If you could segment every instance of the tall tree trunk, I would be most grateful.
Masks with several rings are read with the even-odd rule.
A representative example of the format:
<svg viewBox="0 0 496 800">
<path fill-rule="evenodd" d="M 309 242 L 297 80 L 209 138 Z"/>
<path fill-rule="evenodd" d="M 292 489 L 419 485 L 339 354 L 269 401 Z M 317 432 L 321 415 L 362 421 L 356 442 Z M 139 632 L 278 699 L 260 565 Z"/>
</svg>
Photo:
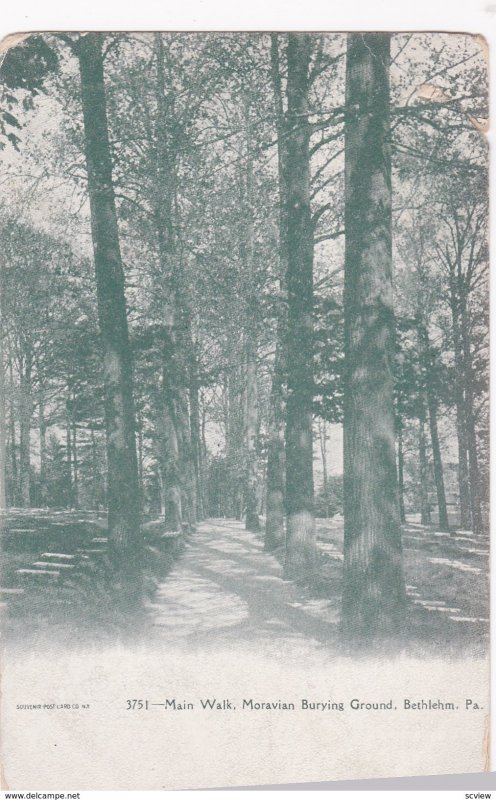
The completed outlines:
<svg viewBox="0 0 496 800">
<path fill-rule="evenodd" d="M 457 396 L 456 403 L 456 421 L 458 452 L 458 474 L 459 496 L 460 518 L 460 526 L 463 530 L 467 530 L 471 528 L 470 488 L 469 483 L 468 454 L 464 404 L 463 397 L 463 388 L 460 395 L 460 386 L 455 388 Z"/>
<path fill-rule="evenodd" d="M 67 485 L 67 508 L 74 508 L 73 487 L 73 480 L 72 457 L 73 453 L 72 448 L 72 430 L 70 420 L 68 417 L 66 424 L 66 463 Z"/>
<path fill-rule="evenodd" d="M 192 457 L 193 461 L 196 486 L 196 516 L 199 521 L 204 517 L 202 454 L 200 427 L 199 392 L 198 365 L 194 346 L 192 348 L 189 375 L 189 395 L 190 415 L 191 437 Z"/>
<path fill-rule="evenodd" d="M 245 394 L 246 388 L 243 384 L 243 375 L 241 370 L 232 368 L 227 376 L 227 408 L 226 431 L 226 459 L 230 475 L 229 488 L 231 489 L 226 508 L 227 515 L 242 520 L 244 505 L 244 494 L 243 490 L 244 474 L 243 468 L 244 464 L 244 416 Z M 241 362 L 242 356 L 236 348 L 236 362 Z"/>
<path fill-rule="evenodd" d="M 285 338 L 285 309 L 282 304 L 277 317 L 276 348 L 271 387 L 271 400 L 266 478 L 266 508 L 265 549 L 271 551 L 282 546 L 285 541 L 284 514 L 285 486 L 285 427 L 284 423 L 285 407 L 285 362 L 283 349 Z M 271 74 L 275 105 L 278 147 L 279 219 L 279 280 L 281 295 L 285 289 L 285 274 L 288 268 L 287 235 L 287 197 L 285 159 L 285 120 L 280 71 L 278 33 L 271 33 Z"/>
<path fill-rule="evenodd" d="M 421 524 L 426 526 L 431 524 L 431 519 L 429 497 L 429 487 L 428 474 L 429 470 L 426 449 L 425 420 L 425 408 L 423 398 L 420 399 L 419 419 L 419 448 L 420 492 Z"/>
<path fill-rule="evenodd" d="M 196 418 L 194 422 L 193 418 L 192 385 L 198 381 L 198 376 L 194 374 L 196 367 L 196 348 L 193 340 L 192 325 L 192 319 L 184 285 L 180 295 L 180 304 L 182 308 L 182 317 L 181 334 L 179 340 L 181 359 L 181 371 L 180 380 L 181 386 L 179 394 L 181 417 L 183 427 L 182 470 L 184 478 L 185 495 L 188 503 L 188 521 L 192 530 L 198 521 L 198 494 L 199 488 L 197 464 L 197 453 L 198 427 L 194 433 L 194 425 L 198 426 L 198 411 L 196 407 Z"/>
<path fill-rule="evenodd" d="M 437 418 L 437 404 L 435 396 L 431 386 L 427 387 L 427 400 L 433 460 L 439 518 L 439 527 L 441 531 L 449 532 L 449 523 L 448 519 L 444 478 L 441 452 L 439 438 Z"/>
<path fill-rule="evenodd" d="M 327 459 L 327 440 L 326 421 L 319 418 L 318 425 L 323 474 L 323 491 L 326 513 L 327 518 L 329 515 L 328 488 Z"/>
<path fill-rule="evenodd" d="M 94 510 L 99 508 L 100 482 L 100 476 L 98 466 L 97 449 L 94 424 L 91 423 L 90 431 L 91 437 L 92 467 L 92 486 L 93 506 Z"/>
<path fill-rule="evenodd" d="M 399 499 L 400 521 L 403 524 L 406 520 L 404 496 L 404 461 L 403 438 L 403 428 L 401 422 L 400 424 L 397 437 L 398 447 L 398 491 Z"/>
<path fill-rule="evenodd" d="M 323 484 L 324 492 L 327 493 L 328 485 L 327 460 L 327 426 L 325 420 L 319 419 L 319 436 L 320 442 L 321 454 L 323 473 Z"/>
<path fill-rule="evenodd" d="M 206 428 L 207 410 L 205 404 L 202 399 L 201 410 L 201 425 L 200 423 L 201 438 L 200 436 L 202 460 L 204 464 L 207 459 L 207 454 L 208 452 L 206 438 Z"/>
<path fill-rule="evenodd" d="M 38 396 L 38 413 L 39 431 L 40 453 L 40 497 L 41 505 L 44 509 L 48 504 L 48 489 L 46 471 L 46 423 L 44 409 L 44 393 L 43 386 L 40 386 Z"/>
<path fill-rule="evenodd" d="M 466 305 L 466 297 L 461 304 L 461 333 L 465 390 L 465 412 L 469 469 L 470 500 L 473 532 L 479 535 L 482 531 L 482 518 L 477 443 L 474 407 L 473 372 L 468 315 Z"/>
<path fill-rule="evenodd" d="M 77 431 L 77 427 L 74 419 L 72 422 L 72 437 L 71 435 L 72 442 L 73 464 L 73 505 L 75 509 L 79 508 L 79 471 L 78 454 Z"/>
<path fill-rule="evenodd" d="M 158 469 L 158 475 L 160 495 L 160 510 L 161 516 L 167 520 L 167 490 L 165 482 L 163 473 L 160 467 Z"/>
<path fill-rule="evenodd" d="M 482 515 L 480 493 L 480 487 L 479 472 L 475 423 L 475 416 L 472 408 L 468 408 L 466 413 L 467 427 L 468 456 L 469 472 L 470 501 L 472 522 L 472 527 L 475 534 L 480 534 L 483 528 L 482 521 Z"/>
<path fill-rule="evenodd" d="M 183 385 L 179 395 L 177 416 L 180 435 L 181 473 L 183 488 L 183 515 L 190 530 L 194 530 L 197 520 L 196 478 L 192 442 L 191 423 L 188 399 L 188 378 L 186 374 L 181 381 Z"/>
<path fill-rule="evenodd" d="M 342 628 L 347 637 L 361 640 L 398 632 L 403 625 L 406 596 L 402 564 L 402 550 L 396 466 L 393 396 L 394 322 L 392 271 L 390 122 L 389 70 L 390 56 L 390 33 L 354 33 L 348 35 L 346 79 L 345 172 L 345 223 L 346 239 L 344 305 L 345 325 L 344 464 L 344 582 Z"/>
<path fill-rule="evenodd" d="M 304 579 L 313 574 L 316 566 L 316 538 L 314 512 L 312 407 L 313 399 L 313 232 L 310 204 L 310 167 L 309 146 L 310 132 L 308 119 L 309 70 L 312 36 L 305 33 L 289 33 L 288 38 L 287 58 L 288 62 L 287 93 L 288 100 L 287 123 L 287 162 L 286 166 L 288 271 L 287 276 L 288 301 L 287 360 L 288 374 L 286 436 L 286 483 L 287 529 L 285 573 L 289 578 Z"/>
<path fill-rule="evenodd" d="M 455 365 L 455 390 L 456 420 L 458 451 L 458 474 L 459 490 L 460 524 L 462 529 L 467 530 L 472 527 L 471 513 L 469 471 L 465 397 L 464 386 L 464 367 L 458 304 L 455 290 L 452 284 L 451 288 L 450 305 L 452 316 L 453 338 Z"/>
<path fill-rule="evenodd" d="M 138 414 L 137 419 L 137 447 L 138 469 L 138 475 L 140 498 L 140 504 L 143 509 L 144 497 L 143 470 L 143 462 L 144 458 L 143 447 L 143 423 L 141 414 Z"/>
<path fill-rule="evenodd" d="M 12 475 L 12 490 L 11 505 L 17 506 L 19 501 L 18 464 L 17 453 L 16 430 L 16 419 L 14 395 L 14 385 L 13 374 L 12 357 L 9 353 L 9 382 L 10 392 L 9 417 L 9 429 L 11 465 Z"/>
<path fill-rule="evenodd" d="M 246 145 L 246 162 L 245 175 L 241 178 L 242 194 L 240 206 L 244 207 L 245 221 L 245 236 L 242 245 L 242 257 L 244 261 L 246 286 L 244 332 L 245 390 L 244 424 L 245 456 L 244 495 L 246 511 L 245 526 L 247 530 L 256 531 L 260 530 L 260 523 L 258 511 L 258 463 L 257 454 L 258 418 L 257 351 L 257 336 L 254 321 L 256 317 L 256 308 L 259 301 L 256 294 L 254 251 L 254 212 L 253 159 L 251 138 L 250 104 L 245 96 L 244 104 Z"/>
<path fill-rule="evenodd" d="M 157 421 L 156 435 L 160 443 L 159 450 L 162 478 L 166 493 L 166 512 L 165 519 L 168 529 L 178 531 L 182 530 L 181 474 L 180 463 L 181 458 L 177 414 L 177 407 L 174 388 L 176 371 L 175 358 L 171 355 L 175 348 L 175 330 L 173 324 L 166 327 L 167 332 L 166 336 L 167 342 L 164 348 L 163 359 L 161 394 L 159 401 L 159 415 Z"/>
<path fill-rule="evenodd" d="M 267 459 L 266 482 L 266 507 L 265 550 L 271 551 L 281 547 L 285 541 L 284 514 L 285 486 L 285 452 L 284 401 L 281 377 L 275 373 L 281 373 L 280 355 L 281 345 L 277 342 L 275 360 L 271 391 L 271 415 Z"/>
<path fill-rule="evenodd" d="M 139 573 L 143 546 L 140 525 L 139 489 L 136 452 L 131 353 L 129 342 L 124 283 L 112 173 L 112 163 L 109 143 L 102 49 L 103 34 L 91 32 L 81 36 L 78 46 L 91 220 L 97 290 L 98 311 L 103 349 L 103 370 L 108 477 L 107 483 L 109 538 L 109 549 L 117 571 L 117 587 L 124 601 L 135 601 L 141 593 Z"/>
<path fill-rule="evenodd" d="M 160 423 L 166 432 L 166 449 L 163 453 L 162 474 L 167 487 L 166 522 L 171 530 L 181 530 L 183 523 L 182 504 L 180 432 L 177 427 L 180 416 L 177 404 L 179 393 L 183 388 L 180 384 L 181 375 L 178 342 L 178 317 L 181 311 L 178 300 L 177 256 L 173 220 L 173 200 L 175 193 L 176 170 L 175 157 L 167 148 L 166 132 L 168 128 L 167 107 L 167 90 L 165 78 L 165 58 L 163 34 L 158 31 L 155 35 L 155 51 L 157 66 L 156 99 L 157 105 L 156 150 L 157 155 L 155 216 L 161 279 L 163 292 L 163 319 L 166 342 L 165 341 L 162 380 L 163 401 L 161 406 L 163 418 Z"/>
<path fill-rule="evenodd" d="M 257 531 L 261 528 L 258 512 L 258 497 L 257 493 L 258 483 L 257 458 L 256 446 L 258 433 L 258 410 L 256 354 L 249 341 L 246 351 L 246 383 L 245 406 L 245 431 L 246 453 L 245 497 L 246 507 L 246 530 Z"/>
<path fill-rule="evenodd" d="M 174 531 L 181 531 L 183 522 L 181 494 L 180 467 L 180 458 L 178 430 L 175 405 L 168 386 L 170 375 L 169 362 L 164 359 L 164 365 L 162 379 L 163 403 L 161 407 L 162 412 L 160 420 L 161 430 L 160 436 L 161 446 L 160 450 L 161 476 L 162 485 L 165 498 L 165 521 L 168 529 Z"/>
<path fill-rule="evenodd" d="M 440 530 L 449 531 L 445 489 L 441 451 L 440 447 L 437 420 L 437 401 L 434 389 L 435 383 L 435 365 L 432 354 L 428 328 L 420 317 L 418 325 L 419 343 L 426 376 L 426 396 L 429 415 L 429 424 L 431 439 L 435 481 L 437 498 Z"/>
<path fill-rule="evenodd" d="M 31 504 L 30 499 L 30 491 L 31 479 L 30 472 L 31 468 L 30 451 L 30 439 L 32 408 L 31 385 L 31 379 L 32 363 L 31 354 L 27 353 L 24 359 L 21 360 L 20 369 L 20 433 L 19 456 L 20 499 L 22 507 L 28 508 Z"/>
</svg>

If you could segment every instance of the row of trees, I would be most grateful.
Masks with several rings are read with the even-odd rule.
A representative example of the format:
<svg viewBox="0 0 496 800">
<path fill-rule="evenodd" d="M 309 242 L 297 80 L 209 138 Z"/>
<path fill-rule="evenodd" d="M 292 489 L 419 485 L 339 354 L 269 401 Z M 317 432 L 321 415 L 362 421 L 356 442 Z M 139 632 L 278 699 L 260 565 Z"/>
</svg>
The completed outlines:
<svg viewBox="0 0 496 800">
<path fill-rule="evenodd" d="M 429 522 L 431 482 L 435 486 L 440 528 L 449 529 L 445 486 L 446 462 L 457 460 L 460 525 L 482 530 L 487 472 L 487 355 L 486 148 L 479 129 L 486 114 L 485 64 L 473 37 L 419 34 L 92 34 L 33 37 L 7 55 L 2 68 L 11 128 L 26 124 L 32 139 L 14 138 L 6 151 L 17 215 L 3 209 L 1 406 L 4 504 L 108 507 L 110 544 L 122 586 L 130 585 L 129 565 L 140 566 L 142 510 L 161 513 L 172 530 L 191 527 L 206 514 L 245 517 L 248 529 L 259 530 L 264 512 L 266 549 L 285 548 L 286 575 L 305 579 L 316 570 L 313 446 L 319 439 L 327 482 L 326 424 L 343 425 L 345 542 L 343 624 L 350 634 L 391 631 L 401 625 L 405 603 L 400 525 L 404 515 L 405 472 L 415 475 L 425 524 Z M 46 94 L 39 101 L 40 78 L 10 79 L 36 56 Z M 45 108 L 57 123 L 37 131 L 33 121 Z"/>
</svg>

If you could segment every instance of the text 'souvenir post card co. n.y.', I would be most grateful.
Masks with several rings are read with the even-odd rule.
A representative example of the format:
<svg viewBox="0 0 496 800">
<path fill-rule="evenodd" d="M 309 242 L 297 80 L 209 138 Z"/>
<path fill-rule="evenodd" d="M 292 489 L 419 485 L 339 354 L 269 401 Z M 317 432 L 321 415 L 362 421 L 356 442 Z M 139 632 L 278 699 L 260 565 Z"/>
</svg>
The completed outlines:
<svg viewBox="0 0 496 800">
<path fill-rule="evenodd" d="M 0 200 L 0 493 L 2 554 L 2 769 L 4 789 L 180 789 L 481 771 L 488 766 L 488 462 L 487 45 L 481 36 L 439 33 L 69 33 L 22 34 L 5 44 L 1 69 L 0 139 L 3 189 Z"/>
</svg>

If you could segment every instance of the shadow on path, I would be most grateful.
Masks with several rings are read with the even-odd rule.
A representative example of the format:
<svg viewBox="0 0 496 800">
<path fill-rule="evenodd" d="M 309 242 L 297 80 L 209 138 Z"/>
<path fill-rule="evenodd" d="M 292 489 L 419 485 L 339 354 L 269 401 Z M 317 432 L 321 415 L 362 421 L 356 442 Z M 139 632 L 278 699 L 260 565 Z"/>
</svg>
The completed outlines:
<svg viewBox="0 0 496 800">
<path fill-rule="evenodd" d="M 315 646 L 326 644 L 337 638 L 338 616 L 336 607 L 329 598 L 312 598 L 305 588 L 283 579 L 281 566 L 274 556 L 263 551 L 263 544 L 254 534 L 244 530 L 241 522 L 233 521 L 228 524 L 214 520 L 200 525 L 197 533 L 187 544 L 184 552 L 164 582 L 158 586 L 154 601 L 149 604 L 153 625 L 160 627 L 163 636 L 170 640 L 194 643 L 248 642 L 263 647 L 290 641 L 310 642 Z"/>
</svg>

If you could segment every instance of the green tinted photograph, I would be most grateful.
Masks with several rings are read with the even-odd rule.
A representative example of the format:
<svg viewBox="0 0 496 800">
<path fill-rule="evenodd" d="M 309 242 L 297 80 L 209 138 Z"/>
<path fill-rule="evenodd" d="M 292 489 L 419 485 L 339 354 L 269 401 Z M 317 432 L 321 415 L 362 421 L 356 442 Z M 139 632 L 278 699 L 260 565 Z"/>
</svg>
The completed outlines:
<svg viewBox="0 0 496 800">
<path fill-rule="evenodd" d="M 404 700 L 453 704 L 454 715 L 425 715 L 425 728 L 448 725 L 462 738 L 438 752 L 439 770 L 483 770 L 483 722 L 487 713 L 489 624 L 488 175 L 488 45 L 481 35 L 435 32 L 90 32 L 23 33 L 4 41 L 0 75 L 0 499 L 2 639 L 8 735 L 15 724 L 15 705 L 49 703 L 58 684 L 79 705 L 93 674 L 98 695 L 117 673 L 124 683 L 116 703 L 189 704 L 208 714 L 192 688 L 208 676 L 201 698 L 220 692 L 244 717 L 259 704 L 333 703 L 355 720 L 353 702 L 390 704 L 406 717 Z M 279 741 L 256 779 L 241 754 L 239 768 L 202 766 L 193 781 L 183 763 L 172 776 L 148 774 L 146 788 L 190 788 L 278 780 Z M 394 767 L 382 756 L 322 769 L 318 776 L 308 755 L 308 774 L 321 779 L 436 772 L 429 753 L 407 760 L 410 717 L 395 734 L 402 749 Z M 44 787 L 72 783 L 62 763 L 21 754 L 24 732 L 6 744 L 5 771 L 16 789 L 35 773 Z M 144 788 L 143 778 L 109 778 L 101 763 L 80 788 Z M 380 671 L 396 676 L 399 700 L 381 690 Z M 424 676 L 434 687 L 414 699 L 404 692 Z M 308 688 L 326 674 L 334 688 L 311 698 Z M 256 691 L 239 682 L 242 666 L 260 681 Z M 162 692 L 147 690 L 143 675 L 162 680 Z M 43 726 L 43 707 L 28 725 Z M 347 722 L 331 736 L 347 739 Z M 51 689 L 42 691 L 42 663 Z M 324 741 L 315 749 L 324 766 Z"/>
</svg>

